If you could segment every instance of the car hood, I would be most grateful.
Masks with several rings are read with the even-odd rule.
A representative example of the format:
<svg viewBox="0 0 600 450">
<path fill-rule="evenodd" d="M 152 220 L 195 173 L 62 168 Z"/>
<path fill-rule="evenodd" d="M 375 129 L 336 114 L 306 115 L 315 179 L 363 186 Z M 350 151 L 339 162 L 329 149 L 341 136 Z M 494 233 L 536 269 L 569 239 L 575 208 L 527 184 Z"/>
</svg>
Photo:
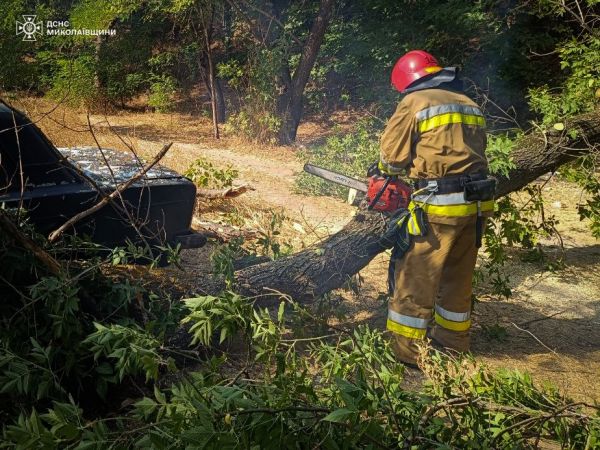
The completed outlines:
<svg viewBox="0 0 600 450">
<path fill-rule="evenodd" d="M 85 147 L 57 148 L 60 153 L 72 164 L 79 168 L 84 174 L 92 179 L 99 185 L 105 187 L 113 187 L 134 177 L 147 163 L 132 152 L 125 152 L 112 149 L 84 146 Z M 175 171 L 160 165 L 155 165 L 138 181 L 134 185 L 154 184 L 169 183 L 173 180 L 180 180 L 184 178 Z"/>
</svg>

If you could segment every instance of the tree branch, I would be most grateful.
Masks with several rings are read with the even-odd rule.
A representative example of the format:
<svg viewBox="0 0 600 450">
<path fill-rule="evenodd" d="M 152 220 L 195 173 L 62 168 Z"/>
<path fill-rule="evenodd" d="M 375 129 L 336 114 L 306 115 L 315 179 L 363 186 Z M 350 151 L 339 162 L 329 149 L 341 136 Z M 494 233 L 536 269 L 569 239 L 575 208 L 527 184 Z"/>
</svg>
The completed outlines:
<svg viewBox="0 0 600 450">
<path fill-rule="evenodd" d="M 340 286 L 369 263 L 375 256 L 384 250 L 376 243 L 386 227 L 384 217 L 379 213 L 360 211 L 341 231 L 310 247 L 295 254 L 274 261 L 256 265 L 236 271 L 235 275 L 238 291 L 242 294 L 252 296 L 264 294 L 266 288 L 271 288 L 290 295 L 295 301 L 307 303 Z M 552 172 L 562 165 L 593 151 L 600 142 L 600 115 L 597 111 L 577 116 L 565 121 L 565 133 L 545 137 L 539 132 L 530 133 L 517 141 L 511 156 L 516 167 L 505 177 L 499 177 L 497 193 L 499 197 L 522 188 L 545 173 Z"/>
<path fill-rule="evenodd" d="M 0 209 L 0 228 L 17 243 L 27 250 L 29 250 L 42 265 L 48 269 L 48 271 L 54 275 L 59 275 L 61 271 L 61 266 L 53 257 L 27 236 L 20 231 L 17 226 L 13 223 L 4 210 Z"/>
</svg>

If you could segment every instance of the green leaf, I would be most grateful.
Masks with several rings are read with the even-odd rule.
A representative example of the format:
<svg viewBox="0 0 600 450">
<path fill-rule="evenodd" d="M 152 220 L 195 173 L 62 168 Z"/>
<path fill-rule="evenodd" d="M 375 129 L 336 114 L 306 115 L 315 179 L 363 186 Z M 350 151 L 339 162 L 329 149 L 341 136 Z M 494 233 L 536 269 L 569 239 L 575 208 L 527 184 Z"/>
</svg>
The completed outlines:
<svg viewBox="0 0 600 450">
<path fill-rule="evenodd" d="M 326 421 L 337 423 L 343 423 L 355 412 L 345 408 L 340 408 L 330 413 L 321 420 Z"/>
<path fill-rule="evenodd" d="M 79 431 L 77 427 L 72 424 L 66 423 L 53 428 L 55 435 L 67 440 L 73 440 L 79 436 Z"/>
<path fill-rule="evenodd" d="M 220 344 L 224 342 L 227 337 L 228 333 L 228 329 L 225 327 L 221 329 L 220 336 L 220 341 L 219 339 Z"/>
<path fill-rule="evenodd" d="M 154 412 L 158 405 L 154 400 L 144 396 L 144 398 L 135 403 L 135 408 L 141 413 L 143 417 L 147 418 Z"/>
<path fill-rule="evenodd" d="M 103 362 L 103 363 L 97 366 L 96 368 L 96 372 L 101 375 L 112 375 L 113 373 L 113 367 L 109 364 L 107 362 Z"/>
</svg>

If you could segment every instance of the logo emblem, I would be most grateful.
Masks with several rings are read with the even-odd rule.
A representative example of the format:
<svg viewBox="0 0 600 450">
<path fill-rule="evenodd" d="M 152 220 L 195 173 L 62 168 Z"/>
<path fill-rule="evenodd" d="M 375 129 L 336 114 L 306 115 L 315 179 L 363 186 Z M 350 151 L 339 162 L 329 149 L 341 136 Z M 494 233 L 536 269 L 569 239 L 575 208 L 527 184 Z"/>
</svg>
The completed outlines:
<svg viewBox="0 0 600 450">
<path fill-rule="evenodd" d="M 36 34 L 42 34 L 42 22 L 36 22 L 35 20 L 37 16 L 35 15 L 23 15 L 24 22 L 16 21 L 16 34 L 18 35 L 23 34 L 23 41 L 36 41 Z"/>
</svg>

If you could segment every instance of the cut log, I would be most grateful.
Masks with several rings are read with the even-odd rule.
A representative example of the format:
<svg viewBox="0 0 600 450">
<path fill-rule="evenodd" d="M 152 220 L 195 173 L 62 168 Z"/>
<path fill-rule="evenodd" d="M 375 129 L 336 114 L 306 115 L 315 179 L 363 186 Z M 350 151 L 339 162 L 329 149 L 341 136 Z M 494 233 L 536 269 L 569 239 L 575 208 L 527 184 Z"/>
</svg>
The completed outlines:
<svg viewBox="0 0 600 450">
<path fill-rule="evenodd" d="M 234 198 L 239 196 L 250 190 L 254 190 L 254 188 L 248 185 L 244 184 L 245 185 L 233 186 L 222 189 L 204 189 L 198 188 L 196 194 L 198 198 L 211 200 L 215 199 Z"/>
<path fill-rule="evenodd" d="M 382 215 L 377 213 L 359 213 L 339 232 L 332 235 L 320 243 L 288 257 L 252 266 L 235 272 L 237 287 L 240 293 L 250 296 L 264 294 L 267 287 L 292 296 L 298 302 L 309 302 L 340 286 L 352 276 L 364 268 L 373 257 L 382 251 L 377 242 L 385 227 L 385 221 Z"/>
<path fill-rule="evenodd" d="M 375 245 L 385 226 L 381 214 L 362 212 L 354 217 L 341 231 L 298 253 L 278 260 L 252 266 L 235 272 L 239 293 L 251 296 L 263 294 L 270 288 L 289 295 L 299 302 L 310 302 L 322 295 L 343 285 L 346 280 L 366 266 L 382 250 Z M 562 165 L 592 151 L 600 142 L 600 116 L 597 112 L 580 115 L 566 122 L 565 132 L 558 135 L 551 135 L 538 132 L 526 135 L 517 142 L 512 154 L 516 168 L 511 170 L 508 177 L 499 177 L 498 196 L 502 196 L 522 188 L 545 173 L 554 171 Z"/>
</svg>

